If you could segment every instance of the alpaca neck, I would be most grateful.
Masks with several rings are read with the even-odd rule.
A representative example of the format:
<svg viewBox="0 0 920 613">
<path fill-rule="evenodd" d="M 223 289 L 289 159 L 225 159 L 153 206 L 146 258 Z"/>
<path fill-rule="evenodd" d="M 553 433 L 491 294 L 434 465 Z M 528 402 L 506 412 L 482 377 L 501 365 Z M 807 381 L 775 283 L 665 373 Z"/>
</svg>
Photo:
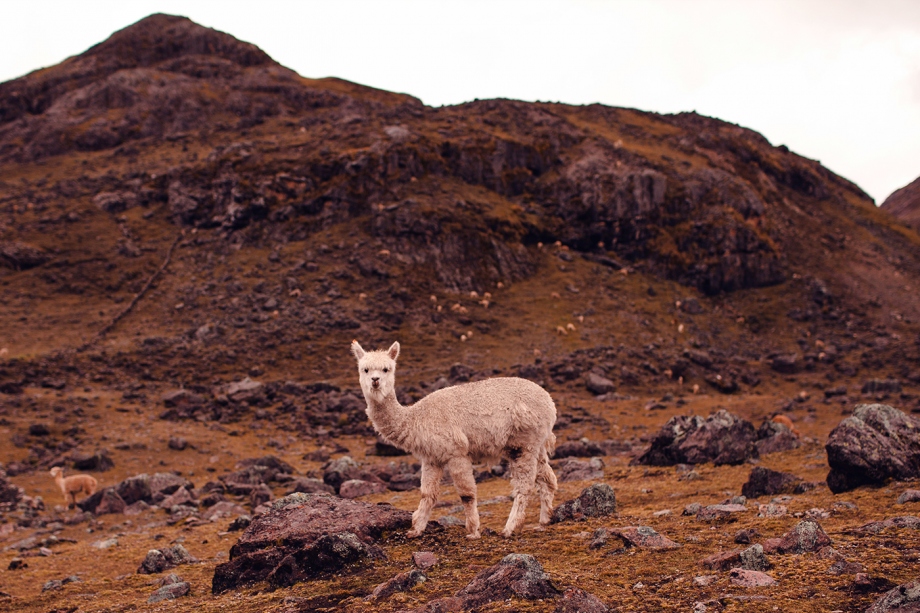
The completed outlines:
<svg viewBox="0 0 920 613">
<path fill-rule="evenodd" d="M 55 478 L 55 482 L 60 489 L 63 490 L 64 488 L 64 480 L 63 473 L 59 473 Z"/>
<path fill-rule="evenodd" d="M 398 402 L 395 392 L 391 392 L 381 400 L 366 398 L 368 402 L 368 414 L 376 430 L 392 444 L 398 444 L 406 435 L 406 421 L 407 409 Z"/>
</svg>

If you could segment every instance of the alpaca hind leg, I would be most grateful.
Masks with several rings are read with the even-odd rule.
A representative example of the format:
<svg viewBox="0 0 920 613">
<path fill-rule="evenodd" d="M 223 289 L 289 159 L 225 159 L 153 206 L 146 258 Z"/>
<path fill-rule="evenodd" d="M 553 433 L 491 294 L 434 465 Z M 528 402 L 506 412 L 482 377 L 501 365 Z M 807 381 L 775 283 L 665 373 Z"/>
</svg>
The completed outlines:
<svg viewBox="0 0 920 613">
<path fill-rule="evenodd" d="M 420 536 L 424 530 L 429 520 L 430 516 L 439 496 L 440 490 L 440 483 L 443 471 L 442 467 L 426 463 L 423 463 L 422 467 L 421 482 L 421 500 L 417 509 L 413 514 L 412 524 L 412 528 L 406 535 L 411 538 Z"/>
<path fill-rule="evenodd" d="M 545 451 L 539 459 L 536 478 L 535 482 L 538 490 L 541 504 L 540 515 L 540 523 L 544 525 L 550 523 L 554 497 L 558 488 L 557 479 L 550 465 Z"/>
<path fill-rule="evenodd" d="M 515 531 L 523 525 L 526 511 L 527 499 L 533 488 L 537 472 L 537 458 L 534 452 L 524 452 L 520 457 L 512 461 L 510 468 L 513 500 L 512 508 L 502 535 L 509 538 Z"/>
<path fill-rule="evenodd" d="M 465 508 L 465 518 L 467 533 L 467 537 L 473 539 L 480 538 L 480 522 L 477 505 L 477 487 L 473 473 L 472 462 L 468 457 L 453 458 L 447 465 L 455 487 Z"/>
</svg>

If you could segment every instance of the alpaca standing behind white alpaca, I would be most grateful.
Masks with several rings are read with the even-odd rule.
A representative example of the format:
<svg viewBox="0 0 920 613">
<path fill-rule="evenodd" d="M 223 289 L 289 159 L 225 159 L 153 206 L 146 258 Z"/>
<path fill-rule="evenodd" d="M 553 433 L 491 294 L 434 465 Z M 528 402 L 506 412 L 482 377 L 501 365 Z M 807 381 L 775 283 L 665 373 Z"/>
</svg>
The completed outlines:
<svg viewBox="0 0 920 613">
<path fill-rule="evenodd" d="M 50 472 L 65 498 L 68 509 L 76 505 L 76 498 L 78 494 L 83 493 L 87 496 L 91 496 L 96 490 L 98 484 L 96 479 L 89 475 L 82 474 L 70 476 L 65 478 L 61 467 L 53 467 Z"/>
<path fill-rule="evenodd" d="M 378 433 L 388 442 L 413 454 L 422 464 L 421 488 L 422 500 L 413 515 L 412 528 L 407 535 L 414 538 L 424 531 L 438 497 L 443 469 L 448 469 L 465 508 L 467 537 L 478 538 L 480 525 L 476 499 L 477 491 L 472 466 L 474 462 L 503 457 L 509 459 L 513 506 L 502 534 L 508 537 L 524 523 L 527 499 L 536 486 L 541 504 L 540 523 L 548 524 L 558 482 L 548 462 L 556 441 L 552 430 L 556 417 L 555 406 L 549 394 L 533 382 L 518 378 L 496 378 L 437 390 L 409 407 L 402 406 L 395 396 L 395 369 L 400 346 L 396 342 L 386 351 L 365 352 L 354 340 L 351 348 L 358 362 L 360 383 L 368 405 L 367 413 Z"/>
</svg>

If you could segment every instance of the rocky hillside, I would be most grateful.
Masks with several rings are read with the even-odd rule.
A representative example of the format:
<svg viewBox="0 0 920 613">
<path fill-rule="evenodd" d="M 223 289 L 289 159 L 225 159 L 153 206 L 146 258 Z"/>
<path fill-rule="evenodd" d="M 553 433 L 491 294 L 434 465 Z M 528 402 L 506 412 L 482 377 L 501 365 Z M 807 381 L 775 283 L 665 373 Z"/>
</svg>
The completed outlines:
<svg viewBox="0 0 920 613">
<path fill-rule="evenodd" d="M 523 610 L 554 610 L 566 586 L 587 589 L 606 603 L 628 603 L 630 609 L 791 606 L 827 594 L 830 611 L 864 607 L 894 584 L 906 582 L 917 547 L 872 530 L 859 532 L 870 521 L 887 521 L 914 461 L 854 474 L 852 451 L 865 436 L 875 436 L 879 457 L 913 453 L 910 441 L 884 447 L 878 438 L 857 423 L 826 451 L 823 443 L 859 400 L 885 400 L 907 432 L 920 409 L 920 235 L 879 208 L 855 185 L 817 163 L 775 146 L 754 131 L 693 113 L 666 115 L 596 106 L 488 100 L 432 109 L 413 98 L 334 79 L 304 79 L 253 46 L 176 16 L 152 15 L 77 56 L 0 86 L 0 611 L 146 607 L 150 577 L 181 558 L 183 580 L 164 580 L 188 610 L 391 610 L 484 605 L 473 596 L 495 577 L 521 571 L 545 581 Z M 615 488 L 619 515 L 526 530 L 519 540 L 466 542 L 450 501 L 436 510 L 445 530 L 411 542 L 387 529 L 312 543 L 308 566 L 295 552 L 251 552 L 261 571 L 243 567 L 234 530 L 271 523 L 271 500 L 291 492 L 333 492 L 411 511 L 418 503 L 418 464 L 375 440 L 355 376 L 351 339 L 367 348 L 402 343 L 397 388 L 407 404 L 444 386 L 497 375 L 525 376 L 548 388 L 557 404 L 559 503 L 604 480 Z M 761 544 L 772 558 L 779 585 L 733 600 L 735 557 L 698 564 L 738 543 Z M 484 527 L 495 531 L 509 511 L 504 466 L 477 466 Z M 423 584 L 390 600 L 363 600 L 420 552 L 442 559 Z M 796 539 L 799 519 L 820 519 L 843 554 L 786 556 L 777 538 Z M 64 499 L 47 470 L 92 471 L 101 484 L 76 512 L 62 507 Z M 739 494 L 750 473 L 749 463 L 793 474 L 761 506 L 746 503 Z M 668 533 L 671 545 L 647 551 L 629 544 Z M 339 504 L 294 498 L 273 510 L 303 514 L 304 504 Z M 700 437 L 710 436 L 713 453 L 700 455 Z"/>
<path fill-rule="evenodd" d="M 909 184 L 897 190 L 890 195 L 880 207 L 883 210 L 907 224 L 915 229 L 920 228 L 920 177 Z"/>
</svg>

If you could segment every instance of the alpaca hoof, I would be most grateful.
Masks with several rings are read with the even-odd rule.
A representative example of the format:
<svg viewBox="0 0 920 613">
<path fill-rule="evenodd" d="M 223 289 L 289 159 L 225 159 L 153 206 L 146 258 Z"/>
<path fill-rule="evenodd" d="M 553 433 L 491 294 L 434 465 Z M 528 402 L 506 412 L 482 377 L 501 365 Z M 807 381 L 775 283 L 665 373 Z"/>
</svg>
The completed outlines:
<svg viewBox="0 0 920 613">
<path fill-rule="evenodd" d="M 513 530 L 511 530 L 506 529 L 501 532 L 501 535 L 505 538 L 511 538 L 513 534 Z"/>
<path fill-rule="evenodd" d="M 465 538 L 472 539 L 477 539 L 481 538 L 481 534 L 477 531 L 477 532 L 467 534 Z"/>
<path fill-rule="evenodd" d="M 407 538 L 417 538 L 421 536 L 422 532 L 420 531 L 415 530 L 411 530 L 406 533 Z"/>
</svg>

